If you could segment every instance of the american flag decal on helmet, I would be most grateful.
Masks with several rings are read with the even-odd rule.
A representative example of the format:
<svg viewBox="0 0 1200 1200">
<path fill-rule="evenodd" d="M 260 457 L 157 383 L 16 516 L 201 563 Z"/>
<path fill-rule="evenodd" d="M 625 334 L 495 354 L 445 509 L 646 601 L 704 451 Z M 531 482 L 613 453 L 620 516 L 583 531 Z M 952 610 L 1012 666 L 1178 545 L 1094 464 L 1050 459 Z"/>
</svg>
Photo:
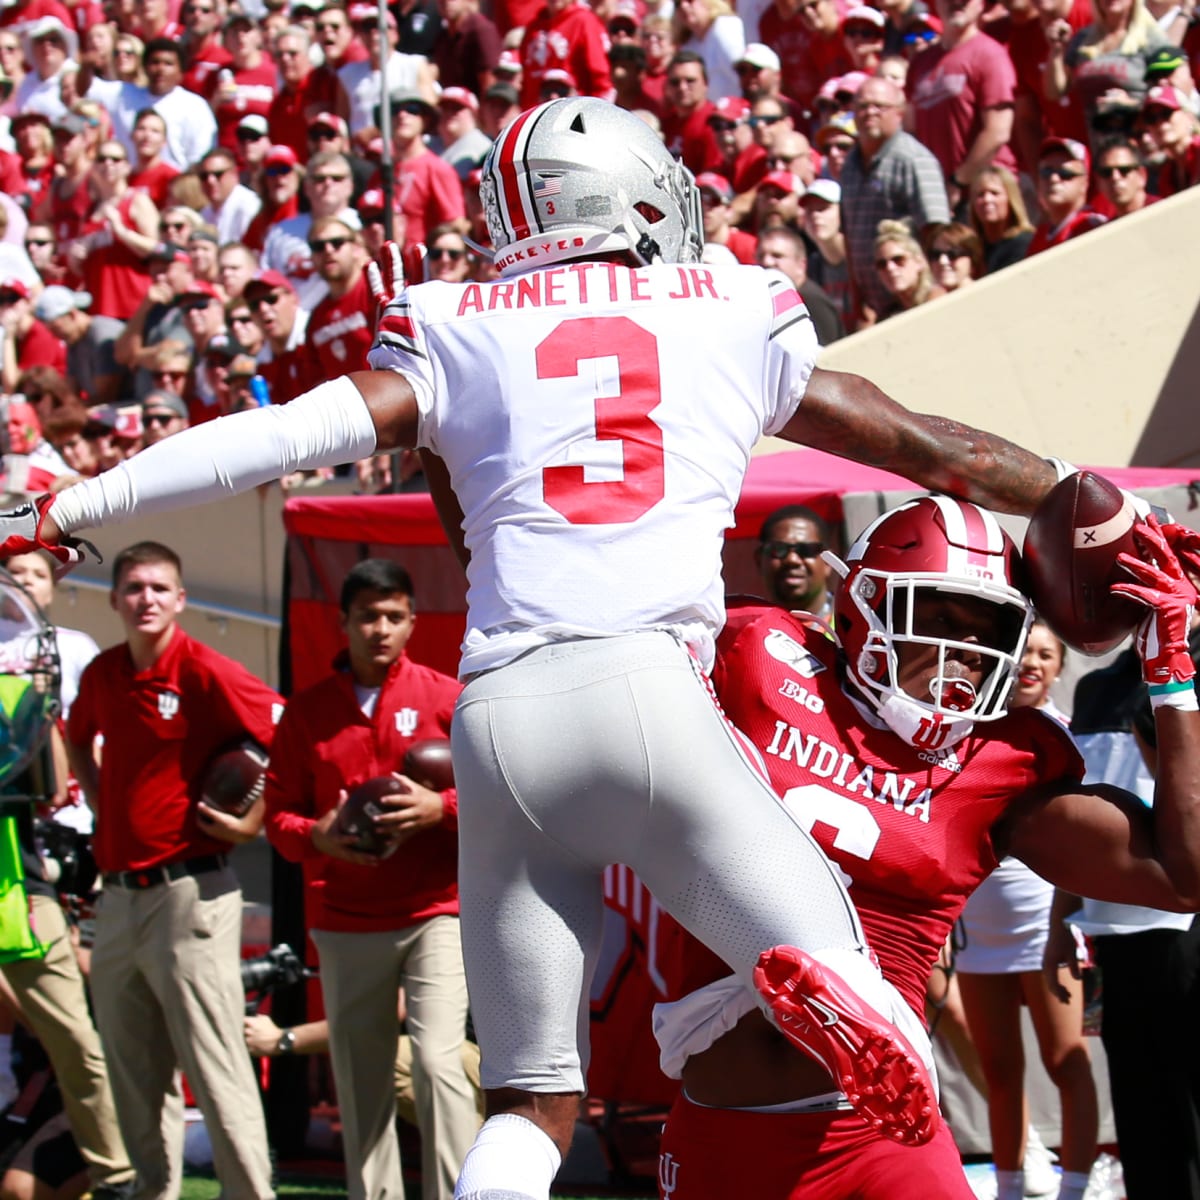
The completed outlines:
<svg viewBox="0 0 1200 1200">
<path fill-rule="evenodd" d="M 534 180 L 534 192 L 537 199 L 544 199 L 555 196 L 560 195 L 562 191 L 562 177 L 554 176 L 552 177 L 539 177 Z"/>
</svg>

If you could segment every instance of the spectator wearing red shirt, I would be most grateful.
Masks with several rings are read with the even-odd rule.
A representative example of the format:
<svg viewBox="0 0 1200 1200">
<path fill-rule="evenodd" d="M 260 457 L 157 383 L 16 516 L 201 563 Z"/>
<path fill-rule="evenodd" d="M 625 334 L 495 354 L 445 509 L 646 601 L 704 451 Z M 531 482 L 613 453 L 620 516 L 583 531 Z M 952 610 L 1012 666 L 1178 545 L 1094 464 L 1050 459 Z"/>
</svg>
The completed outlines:
<svg viewBox="0 0 1200 1200">
<path fill-rule="evenodd" d="M 811 114 L 819 88 L 828 80 L 849 72 L 853 66 L 841 35 L 841 6 L 834 0 L 775 0 L 760 17 L 759 39 L 777 53 L 782 64 L 782 91 L 797 104 L 803 114 Z"/>
<path fill-rule="evenodd" d="M 300 308 L 297 295 L 288 279 L 278 272 L 267 270 L 246 285 L 243 294 L 264 337 L 264 343 L 257 357 L 260 372 L 267 381 L 271 403 L 283 405 L 312 387 L 311 363 L 306 334 L 309 313 Z"/>
<path fill-rule="evenodd" d="M 720 159 L 713 131 L 707 120 L 716 109 L 708 98 L 706 69 L 700 56 L 692 51 L 679 51 L 668 66 L 662 118 L 662 137 L 670 153 L 685 164 L 695 175 L 713 167 Z"/>
<path fill-rule="evenodd" d="M 437 118 L 437 111 L 417 92 L 406 92 L 393 97 L 393 122 L 392 139 L 395 164 L 396 195 L 407 222 L 405 246 L 424 242 L 428 231 L 441 224 L 464 218 L 465 207 L 461 183 L 455 169 L 429 149 L 424 140 L 425 134 Z"/>
<path fill-rule="evenodd" d="M 156 38 L 165 38 L 178 41 L 184 32 L 183 27 L 171 17 L 172 6 L 168 0 L 134 0 L 133 4 L 135 23 L 135 27 L 132 31 L 145 43 Z"/>
<path fill-rule="evenodd" d="M 72 241 L 79 236 L 91 210 L 92 202 L 88 182 L 95 159 L 95 151 L 89 135 L 93 127 L 87 119 L 69 111 L 55 123 L 52 132 L 58 166 L 51 184 L 31 213 L 31 218 L 51 224 L 61 253 L 68 255 Z"/>
<path fill-rule="evenodd" d="M 185 0 L 180 9 L 184 30 L 180 40 L 189 66 L 182 79 L 182 86 L 199 95 L 208 95 L 212 77 L 220 69 L 230 66 L 234 57 L 223 44 L 219 31 L 222 9 L 218 8 L 217 0 Z"/>
<path fill-rule="evenodd" d="M 54 178 L 54 149 L 49 117 L 37 112 L 25 112 L 13 117 L 10 122 L 10 131 L 16 144 L 19 161 L 19 178 L 11 179 L 9 194 L 29 212 L 35 209 L 47 193 Z"/>
<path fill-rule="evenodd" d="M 309 54 L 310 44 L 308 37 L 298 26 L 289 26 L 275 38 L 274 51 L 279 70 L 280 87 L 270 104 L 267 116 L 267 125 L 273 144 L 290 146 L 300 162 L 306 161 L 309 154 L 308 136 L 310 118 L 321 110 L 319 98 L 315 94 L 317 87 L 314 68 Z"/>
<path fill-rule="evenodd" d="M 181 172 L 163 158 L 167 137 L 166 123 L 162 116 L 150 107 L 138 113 L 132 131 L 133 150 L 136 156 L 129 178 L 130 187 L 145 192 L 160 211 L 169 205 L 170 198 L 169 191 L 171 183 Z"/>
<path fill-rule="evenodd" d="M 1038 164 L 1037 196 L 1045 218 L 1037 227 L 1026 253 L 1029 257 L 1081 235 L 1105 223 L 1105 217 L 1087 206 L 1090 158 L 1086 145 L 1071 139 L 1046 139 L 1041 148 Z"/>
<path fill-rule="evenodd" d="M 521 108 L 532 107 L 540 102 L 542 80 L 548 70 L 565 70 L 573 77 L 580 95 L 612 98 L 612 83 L 608 60 L 609 39 L 603 24 L 587 5 L 579 0 L 546 0 L 526 27 L 520 49 L 522 67 Z"/>
<path fill-rule="evenodd" d="M 734 192 L 728 180 L 715 172 L 703 172 L 695 179 L 700 197 L 705 245 L 718 245 L 726 247 L 740 263 L 750 265 L 756 264 L 756 238 L 751 234 L 732 225 L 731 221 Z"/>
<path fill-rule="evenodd" d="M 21 28 L 35 23 L 45 17 L 54 17 L 61 21 L 67 29 L 76 29 L 75 21 L 68 8 L 57 0 L 17 0 L 12 4 L 0 8 L 0 28 Z"/>
<path fill-rule="evenodd" d="M 1148 89 L 1142 106 L 1141 119 L 1152 142 L 1165 157 L 1155 176 L 1154 191 L 1157 196 L 1164 198 L 1196 185 L 1200 180 L 1200 142 L 1195 115 L 1181 93 L 1173 85 L 1161 84 Z"/>
<path fill-rule="evenodd" d="M 769 169 L 767 152 L 755 142 L 749 122 L 750 104 L 741 97 L 724 97 L 716 103 L 707 121 L 713 133 L 719 157 L 714 165 L 718 173 L 729 179 L 736 194 L 741 196 L 753 190 Z M 747 201 L 744 211 L 748 211 L 751 205 Z"/>
<path fill-rule="evenodd" d="M 667 70 L 676 52 L 671 21 L 668 17 L 656 14 L 647 17 L 642 23 L 639 33 L 640 43 L 646 53 L 646 67 L 643 78 L 643 85 L 647 92 L 658 101 L 660 116 L 664 102 Z"/>
<path fill-rule="evenodd" d="M 241 819 L 197 803 L 201 776 L 217 750 L 249 738 L 268 748 L 282 704 L 279 696 L 241 666 L 188 636 L 177 623 L 186 603 L 179 558 L 168 546 L 144 542 L 123 550 L 115 559 L 111 603 L 125 629 L 125 641 L 101 653 L 84 671 L 65 735 L 72 769 L 97 817 L 92 847 L 104 881 L 105 900 L 97 917 L 90 981 L 121 1128 L 140 1188 L 158 1196 L 169 1193 L 178 1167 L 163 1116 L 179 1120 L 175 1072 L 182 1067 L 205 1121 L 222 1190 L 248 1200 L 269 1200 L 273 1192 L 265 1123 L 255 1076 L 240 1039 L 245 1002 L 240 973 L 242 894 L 226 856 L 231 845 L 254 838 L 262 824 L 261 800 Z M 102 735 L 105 753 L 98 762 L 95 746 Z"/>
<path fill-rule="evenodd" d="M 272 146 L 264 160 L 264 199 L 262 207 L 252 220 L 240 240 L 243 245 L 257 252 L 262 251 L 270 226 L 299 215 L 299 190 L 304 174 L 290 146 Z"/>
<path fill-rule="evenodd" d="M 67 368 L 65 344 L 34 316 L 29 290 L 21 280 L 10 277 L 0 281 L 0 328 L 4 333 L 0 369 L 0 387 L 6 392 L 17 392 L 17 381 L 23 372 L 35 366 L 49 366 L 65 376 Z"/>
<path fill-rule="evenodd" d="M 496 78 L 493 73 L 501 50 L 500 33 L 490 18 L 480 12 L 479 0 L 441 0 L 440 6 L 443 19 L 442 29 L 433 50 L 432 60 L 438 69 L 438 81 L 444 87 L 465 87 L 480 97 Z"/>
<path fill-rule="evenodd" d="M 348 646 L 327 677 L 291 698 L 277 736 L 267 780 L 268 838 L 281 855 L 304 866 L 311 889 L 320 893 L 311 925 L 320 956 L 321 980 L 330 1021 L 330 1051 L 342 1106 L 346 1168 L 351 1196 L 403 1195 L 400 1155 L 395 1133 L 394 1065 L 399 1033 L 396 1012 L 397 990 L 404 988 L 413 1047 L 424 1197 L 451 1197 L 459 1169 L 479 1125 L 472 1091 L 460 1059 L 468 1006 L 458 922 L 456 791 L 435 792 L 402 774 L 403 789 L 383 801 L 376 828 L 397 847 L 386 857 L 364 854 L 335 829 L 340 796 L 370 778 L 402 771 L 406 749 L 418 740 L 448 737 L 460 684 L 409 659 L 404 650 L 414 626 L 412 578 L 395 562 L 371 558 L 356 565 L 343 582 L 339 608 Z"/>
<path fill-rule="evenodd" d="M 615 93 L 614 102 L 618 107 L 631 111 L 646 111 L 661 119 L 661 95 L 654 95 L 645 85 L 646 58 L 644 49 L 635 41 L 614 42 L 609 51 L 610 71 Z"/>
<path fill-rule="evenodd" d="M 1014 169 L 1017 161 L 1009 145 L 1014 118 L 1015 70 L 1004 48 L 979 28 L 985 0 L 970 0 L 958 7 L 955 0 L 937 0 L 938 14 L 944 25 L 940 42 L 921 52 L 911 63 L 907 86 L 915 137 L 933 153 L 945 174 L 951 208 L 955 210 L 977 172 L 994 162 Z"/>
<path fill-rule="evenodd" d="M 317 272 L 327 285 L 328 293 L 314 308 L 308 321 L 307 338 L 318 378 L 331 379 L 351 371 L 365 369 L 366 356 L 374 334 L 375 305 L 369 289 L 365 270 L 366 260 L 361 234 L 335 216 L 314 221 L 309 233 L 309 242 Z"/>
<path fill-rule="evenodd" d="M 240 12 L 229 17 L 223 28 L 223 42 L 233 61 L 210 76 L 204 93 L 212 106 L 217 121 L 219 144 L 235 150 L 237 125 L 246 115 L 255 114 L 267 117 L 276 94 L 278 74 L 275 64 L 262 48 L 262 32 L 254 20 Z"/>
</svg>

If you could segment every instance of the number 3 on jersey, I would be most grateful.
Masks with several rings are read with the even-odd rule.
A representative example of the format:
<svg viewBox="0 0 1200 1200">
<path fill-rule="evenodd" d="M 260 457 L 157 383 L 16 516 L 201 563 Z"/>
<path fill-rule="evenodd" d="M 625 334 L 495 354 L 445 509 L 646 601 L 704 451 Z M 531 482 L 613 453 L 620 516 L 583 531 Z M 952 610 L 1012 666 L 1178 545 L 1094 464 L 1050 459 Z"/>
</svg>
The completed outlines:
<svg viewBox="0 0 1200 1200">
<path fill-rule="evenodd" d="M 624 479 L 586 482 L 582 465 L 549 466 L 543 469 L 544 501 L 573 524 L 629 523 L 638 519 L 664 497 L 664 458 L 662 429 L 649 415 L 662 402 L 656 337 L 625 316 L 568 319 L 560 324 L 536 348 L 537 378 L 546 380 L 579 376 L 582 363 L 599 358 L 617 359 L 620 394 L 595 397 L 595 437 L 601 441 L 619 440 L 623 445 Z"/>
</svg>

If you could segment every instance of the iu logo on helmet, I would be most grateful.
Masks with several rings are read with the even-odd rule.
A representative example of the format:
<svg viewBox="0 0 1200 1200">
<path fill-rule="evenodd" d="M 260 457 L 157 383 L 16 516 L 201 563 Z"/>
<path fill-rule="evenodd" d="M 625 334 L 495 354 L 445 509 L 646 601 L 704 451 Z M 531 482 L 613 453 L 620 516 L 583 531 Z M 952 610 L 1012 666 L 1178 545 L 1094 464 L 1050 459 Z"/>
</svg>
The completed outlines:
<svg viewBox="0 0 1200 1200">
<path fill-rule="evenodd" d="M 680 1163 L 668 1152 L 660 1155 L 659 1162 L 659 1187 L 663 1200 L 669 1200 L 677 1186 L 677 1178 Z"/>
<path fill-rule="evenodd" d="M 950 729 L 950 723 L 937 716 L 921 717 L 918 724 L 916 731 L 912 739 L 914 746 L 924 750 L 935 750 L 940 748 L 946 739 Z"/>
</svg>

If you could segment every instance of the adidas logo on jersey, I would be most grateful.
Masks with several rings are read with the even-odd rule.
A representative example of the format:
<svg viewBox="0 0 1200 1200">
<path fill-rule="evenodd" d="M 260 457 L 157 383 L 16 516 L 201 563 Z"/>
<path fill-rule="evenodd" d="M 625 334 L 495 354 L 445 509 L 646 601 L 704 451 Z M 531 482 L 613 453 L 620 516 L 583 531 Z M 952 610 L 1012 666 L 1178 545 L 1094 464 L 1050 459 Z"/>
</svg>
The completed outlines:
<svg viewBox="0 0 1200 1200">
<path fill-rule="evenodd" d="M 824 665 L 813 655 L 784 631 L 772 628 L 764 639 L 764 649 L 773 657 L 782 662 L 804 678 L 813 678 L 825 669 Z"/>
<path fill-rule="evenodd" d="M 955 773 L 960 773 L 964 766 L 957 758 L 954 748 L 939 750 L 923 751 L 918 754 L 918 758 L 922 761 L 945 770 Z"/>
</svg>

